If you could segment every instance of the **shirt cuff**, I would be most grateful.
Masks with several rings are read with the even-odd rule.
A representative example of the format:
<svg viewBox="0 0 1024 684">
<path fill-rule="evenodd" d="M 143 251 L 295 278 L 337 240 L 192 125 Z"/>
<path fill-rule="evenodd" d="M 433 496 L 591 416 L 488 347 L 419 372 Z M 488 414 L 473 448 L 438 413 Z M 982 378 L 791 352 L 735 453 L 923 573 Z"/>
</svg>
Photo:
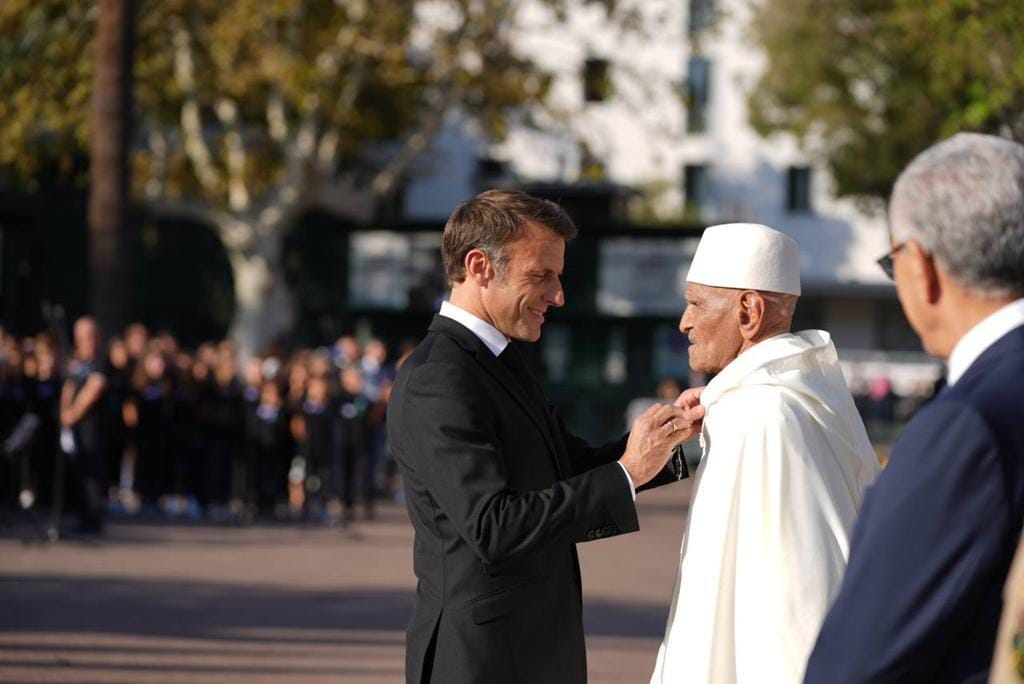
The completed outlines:
<svg viewBox="0 0 1024 684">
<path fill-rule="evenodd" d="M 634 485 L 633 481 L 626 467 L 620 462 L 617 464 L 619 464 L 622 469 L 628 483 L 631 495 L 634 502 L 636 499 L 636 489 Z"/>
</svg>

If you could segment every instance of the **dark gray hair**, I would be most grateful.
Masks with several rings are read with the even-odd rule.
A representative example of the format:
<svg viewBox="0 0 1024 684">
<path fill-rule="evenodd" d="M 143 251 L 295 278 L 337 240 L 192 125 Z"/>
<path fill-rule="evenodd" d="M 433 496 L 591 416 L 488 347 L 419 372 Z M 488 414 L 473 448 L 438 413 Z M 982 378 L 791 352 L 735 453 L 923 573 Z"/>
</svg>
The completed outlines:
<svg viewBox="0 0 1024 684">
<path fill-rule="evenodd" d="M 442 258 L 450 283 L 462 283 L 466 277 L 464 259 L 471 249 L 480 249 L 488 255 L 499 275 L 503 274 L 508 261 L 508 246 L 525 228 L 527 222 L 536 223 L 555 232 L 568 242 L 577 235 L 576 227 L 566 212 L 557 204 L 516 191 L 489 190 L 459 204 L 448 219 L 442 235 Z"/>
<path fill-rule="evenodd" d="M 902 173 L 894 186 L 890 206 L 890 223 L 893 240 L 898 243 L 912 238 L 934 256 L 953 278 L 979 295 L 990 297 L 1004 297 L 1024 294 L 1024 146 L 995 136 L 961 132 L 919 154 Z"/>
</svg>

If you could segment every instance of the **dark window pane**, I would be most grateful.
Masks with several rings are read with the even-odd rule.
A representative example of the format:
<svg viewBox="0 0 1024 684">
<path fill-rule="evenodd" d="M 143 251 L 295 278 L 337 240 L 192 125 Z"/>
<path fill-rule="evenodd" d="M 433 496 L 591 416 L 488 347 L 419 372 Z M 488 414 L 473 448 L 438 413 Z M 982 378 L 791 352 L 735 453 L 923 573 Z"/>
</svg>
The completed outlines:
<svg viewBox="0 0 1024 684">
<path fill-rule="evenodd" d="M 692 32 L 697 32 L 707 28 L 711 25 L 713 20 L 714 4 L 713 0 L 690 0 L 689 5 L 689 30 Z"/>
<path fill-rule="evenodd" d="M 689 60 L 687 72 L 687 93 L 686 102 L 688 110 L 687 125 L 687 132 L 705 132 L 707 125 L 707 111 L 709 102 L 711 65 L 709 61 L 702 57 L 693 57 Z"/>
<path fill-rule="evenodd" d="M 611 95 L 611 84 L 608 60 L 592 58 L 585 61 L 583 78 L 584 84 L 584 101 L 589 102 L 603 102 Z"/>
<path fill-rule="evenodd" d="M 787 174 L 786 209 L 792 212 L 811 211 L 810 193 L 811 169 L 805 166 L 789 167 Z"/>
<path fill-rule="evenodd" d="M 484 157 L 477 160 L 476 171 L 476 176 L 481 179 L 493 179 L 503 176 L 506 172 L 506 168 L 504 163 L 490 157 Z"/>
<path fill-rule="evenodd" d="M 684 193 L 685 201 L 684 210 L 687 216 L 694 220 L 699 220 L 700 210 L 706 204 L 708 190 L 707 169 L 706 165 L 685 165 L 684 170 Z"/>
</svg>

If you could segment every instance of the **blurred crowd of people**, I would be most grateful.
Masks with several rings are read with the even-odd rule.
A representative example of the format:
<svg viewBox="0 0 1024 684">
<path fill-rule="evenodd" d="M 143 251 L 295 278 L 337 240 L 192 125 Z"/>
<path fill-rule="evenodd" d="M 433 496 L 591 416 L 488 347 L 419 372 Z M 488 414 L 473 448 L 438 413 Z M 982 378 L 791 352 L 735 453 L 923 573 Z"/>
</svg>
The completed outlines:
<svg viewBox="0 0 1024 684">
<path fill-rule="evenodd" d="M 138 322 L 104 344 L 95 320 L 84 318 L 75 323 L 73 349 L 67 350 L 51 332 L 20 339 L 0 331 L 0 439 L 4 440 L 0 469 L 0 498 L 5 509 L 49 510 L 66 502 L 79 511 L 83 531 L 98 531 L 107 512 L 243 522 L 259 518 L 314 521 L 341 526 L 359 517 L 373 518 L 376 499 L 401 496 L 395 466 L 387 458 L 385 419 L 395 367 L 382 340 L 371 339 L 362 344 L 352 335 L 341 336 L 332 346 L 251 357 L 243 362 L 231 340 L 208 342 L 186 351 L 169 332 L 153 334 Z"/>
</svg>

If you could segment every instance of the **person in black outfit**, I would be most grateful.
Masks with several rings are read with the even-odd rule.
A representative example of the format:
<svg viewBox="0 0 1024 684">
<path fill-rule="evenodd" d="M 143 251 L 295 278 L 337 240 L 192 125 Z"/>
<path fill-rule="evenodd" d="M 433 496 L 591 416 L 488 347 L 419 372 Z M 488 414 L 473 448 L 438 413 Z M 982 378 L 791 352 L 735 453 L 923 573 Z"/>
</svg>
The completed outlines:
<svg viewBox="0 0 1024 684">
<path fill-rule="evenodd" d="M 354 520 L 356 498 L 363 502 L 366 519 L 373 518 L 373 476 L 368 463 L 368 417 L 369 401 L 363 392 L 363 381 L 361 373 L 357 367 L 351 366 L 341 370 L 341 384 L 335 403 L 335 439 L 336 477 L 340 482 L 341 498 L 344 508 L 344 521 Z"/>
<path fill-rule="evenodd" d="M 370 438 L 370 457 L 371 469 L 378 473 L 381 481 L 379 489 L 375 490 L 375 494 L 380 494 L 388 498 L 394 498 L 397 492 L 398 484 L 398 474 L 397 465 L 388 447 L 387 438 L 387 409 L 390 399 L 393 383 L 390 378 L 386 378 L 380 382 L 378 397 L 372 402 L 368 412 L 368 422 Z"/>
<path fill-rule="evenodd" d="M 110 343 L 108 351 L 108 367 L 109 371 L 107 387 L 104 398 L 104 409 L 107 428 L 107 444 L 108 448 L 106 460 L 107 469 L 106 484 L 109 494 L 109 498 L 113 501 L 117 500 L 121 484 L 121 474 L 124 456 L 129 436 L 124 417 L 124 406 L 129 397 L 132 366 L 125 344 L 120 338 L 115 338 Z"/>
<path fill-rule="evenodd" d="M 258 357 L 253 357 L 246 363 L 241 388 L 241 403 L 243 438 L 242 445 L 233 469 L 232 488 L 233 505 L 240 513 L 244 521 L 250 521 L 256 512 L 257 488 L 257 445 L 256 441 L 258 429 L 257 411 L 260 404 L 262 379 L 262 360 Z"/>
<path fill-rule="evenodd" d="M 235 487 L 236 464 L 241 460 L 244 435 L 244 424 L 242 386 L 237 377 L 237 367 L 232 350 L 224 348 L 218 352 L 211 394 L 211 410 L 208 435 L 207 476 L 206 484 L 209 498 L 209 514 L 215 519 L 225 518 L 230 514 L 229 507 Z M 244 474 L 239 476 L 244 480 Z"/>
<path fill-rule="evenodd" d="M 212 412 L 213 392 L 211 371 L 205 362 L 198 358 L 194 359 L 186 353 L 178 353 L 173 395 L 169 449 L 168 453 L 169 473 L 168 492 L 171 496 L 172 512 L 196 519 L 200 514 L 200 502 L 204 507 L 209 503 L 210 493 L 208 485 L 210 450 L 210 419 Z"/>
<path fill-rule="evenodd" d="M 63 382 L 59 374 L 55 350 L 52 344 L 42 338 L 37 343 L 32 357 L 35 363 L 34 372 L 25 376 L 25 411 L 39 417 L 39 424 L 34 432 L 28 461 L 22 469 L 22 491 L 31 491 L 34 504 L 40 506 L 49 505 L 52 501 L 56 460 L 58 456 L 58 442 L 60 427 L 60 398 Z"/>
<path fill-rule="evenodd" d="M 281 387 L 276 380 L 264 381 L 261 387 L 260 402 L 256 409 L 254 443 L 257 479 L 257 509 L 260 514 L 282 515 L 286 506 L 288 474 L 293 449 L 290 428 L 290 419 L 283 400 Z"/>
<path fill-rule="evenodd" d="M 11 437 L 25 409 L 25 390 L 22 375 L 22 358 L 17 348 L 17 343 L 9 339 L 3 341 L 9 343 L 12 347 L 0 350 L 0 423 L 0 439 L 5 441 Z M 19 488 L 18 459 L 24 456 L 17 453 L 1 453 L 0 458 L 0 505 L 5 510 L 0 510 L 0 520 L 4 519 L 2 514 L 9 508 L 14 508 L 19 497 Z"/>
<path fill-rule="evenodd" d="M 314 376 L 308 382 L 306 396 L 301 405 L 302 429 L 303 437 L 301 453 L 305 463 L 306 474 L 305 483 L 305 507 L 307 516 L 318 516 L 326 513 L 325 489 L 330 478 L 330 468 L 332 448 L 332 411 L 329 401 L 328 382 L 326 378 Z"/>
<path fill-rule="evenodd" d="M 394 385 L 387 421 L 389 442 L 402 472 L 409 515 L 415 531 L 414 567 L 419 583 L 407 632 L 406 681 L 412 683 L 584 684 L 587 680 L 580 570 L 575 544 L 638 530 L 634 493 L 639 486 L 672 482 L 685 474 L 684 463 L 672 450 L 695 432 L 687 411 L 674 406 L 655 406 L 635 421 L 631 434 L 597 449 L 571 434 L 543 396 L 543 389 L 527 367 L 515 340 L 538 341 L 547 310 L 565 303 L 560 282 L 566 242 L 575 235 L 575 226 L 558 206 L 520 193 L 489 191 L 461 204 L 450 217 L 443 234 L 443 256 L 453 291 L 423 341 L 401 367 Z"/>
<path fill-rule="evenodd" d="M 73 450 L 68 455 L 68 484 L 78 500 L 80 512 L 79 532 L 98 533 L 102 531 L 106 502 L 103 484 L 105 477 L 104 460 L 105 452 L 102 398 L 108 380 L 104 360 L 100 355 L 100 331 L 94 319 L 84 316 L 74 323 L 75 350 L 61 394 L 60 419 L 62 427 L 70 430 L 73 437 Z"/>
<path fill-rule="evenodd" d="M 133 379 L 132 402 L 137 422 L 136 426 L 137 458 L 135 483 L 143 505 L 151 513 L 156 513 L 161 496 L 167 492 L 168 476 L 167 446 L 173 399 L 171 383 L 163 354 L 157 346 L 151 345 L 143 357 Z"/>
</svg>

